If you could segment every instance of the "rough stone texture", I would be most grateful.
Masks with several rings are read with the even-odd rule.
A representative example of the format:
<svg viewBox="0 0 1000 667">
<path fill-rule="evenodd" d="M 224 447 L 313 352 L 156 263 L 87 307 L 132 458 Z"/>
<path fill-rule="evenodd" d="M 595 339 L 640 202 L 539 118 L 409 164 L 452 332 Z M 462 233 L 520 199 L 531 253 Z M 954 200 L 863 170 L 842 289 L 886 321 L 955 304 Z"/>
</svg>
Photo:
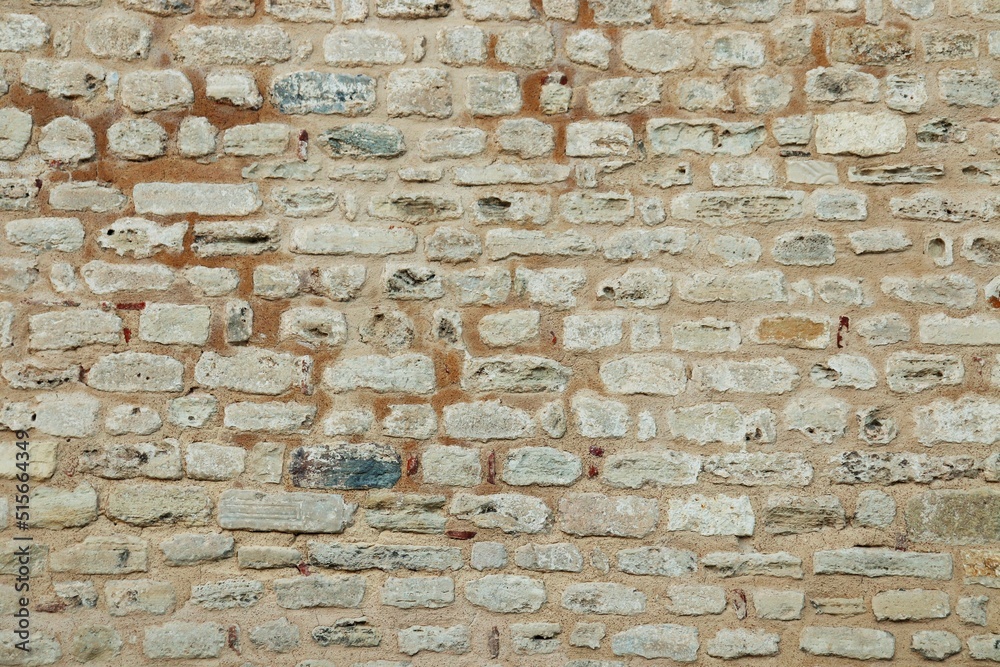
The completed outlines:
<svg viewBox="0 0 1000 667">
<path fill-rule="evenodd" d="M 18 537 L 30 533 L 32 654 L 20 653 L 6 625 L 0 633 L 0 664 L 188 664 L 389 667 L 552 663 L 556 667 L 623 667 L 641 663 L 823 664 L 1000 661 L 992 592 L 1000 588 L 1000 398 L 1000 195 L 1000 99 L 998 5 L 985 0 L 5 0 L 0 12 L 0 471 L 9 493 L 0 498 L 0 616 L 13 617 Z"/>
</svg>

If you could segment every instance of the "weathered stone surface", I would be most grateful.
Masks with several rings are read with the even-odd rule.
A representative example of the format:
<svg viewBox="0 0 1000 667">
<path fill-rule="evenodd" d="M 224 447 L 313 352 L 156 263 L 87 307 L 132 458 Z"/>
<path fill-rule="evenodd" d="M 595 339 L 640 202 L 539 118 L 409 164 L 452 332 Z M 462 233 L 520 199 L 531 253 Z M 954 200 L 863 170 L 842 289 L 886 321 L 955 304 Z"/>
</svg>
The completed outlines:
<svg viewBox="0 0 1000 667">
<path fill-rule="evenodd" d="M 753 533 L 755 518 L 747 496 L 732 498 L 722 495 L 712 498 L 696 495 L 685 501 L 671 499 L 669 509 L 667 531 L 691 531 L 706 535 L 749 535 Z"/>
<path fill-rule="evenodd" d="M 531 534 L 542 532 L 550 526 L 552 518 L 552 512 L 543 500 L 531 496 L 519 494 L 498 494 L 482 496 L 460 493 L 455 495 L 449 508 L 449 513 L 469 521 L 481 528 L 498 529 L 510 534 L 527 533 Z"/>
<path fill-rule="evenodd" d="M 799 454 L 784 454 L 745 453 L 747 454 L 726 454 L 707 457 L 703 464 L 704 471 L 712 476 L 709 480 L 716 483 L 738 485 L 750 487 L 759 486 L 808 486 L 813 478 L 813 466 Z"/>
<path fill-rule="evenodd" d="M 413 655 L 421 651 L 428 651 L 439 653 L 463 654 L 471 650 L 469 628 L 465 626 L 455 626 L 446 628 L 431 626 L 413 626 L 402 630 L 397 634 L 401 653 Z"/>
<path fill-rule="evenodd" d="M 564 390 L 572 374 L 570 369 L 548 358 L 523 355 L 519 356 L 476 358 L 467 358 L 463 369 L 462 384 L 466 389 L 478 392 L 503 391 L 518 393 L 526 393 L 546 391 L 560 392 Z"/>
<path fill-rule="evenodd" d="M 195 378 L 201 385 L 211 388 L 224 388 L 252 394 L 277 395 L 286 391 L 298 380 L 300 371 L 295 359 L 290 355 L 257 348 L 244 348 L 232 356 L 225 356 L 212 352 L 203 353 L 195 367 Z"/>
<path fill-rule="evenodd" d="M 770 553 L 747 553 L 715 552 L 708 554 L 701 559 L 702 565 L 716 575 L 724 578 L 750 576 L 762 576 L 783 577 L 799 579 L 803 579 L 802 560 L 786 552 Z"/>
<path fill-rule="evenodd" d="M 874 595 L 872 602 L 872 610 L 878 620 L 892 620 L 896 621 L 913 620 L 918 620 L 947 617 L 950 613 L 950 607 L 948 595 L 945 591 L 916 589 L 887 591 Z"/>
<path fill-rule="evenodd" d="M 634 615 L 641 614 L 646 608 L 646 596 L 642 592 L 621 584 L 602 582 L 572 584 L 565 589 L 562 599 L 562 606 L 571 612 L 585 614 L 610 615 Z"/>
<path fill-rule="evenodd" d="M 31 349 L 41 350 L 58 349 L 71 349 L 94 344 L 117 344 L 121 339 L 122 320 L 116 315 L 98 310 L 79 310 L 77 311 L 53 311 L 32 316 L 29 321 L 29 345 Z"/>
<path fill-rule="evenodd" d="M 766 531 L 775 534 L 792 534 L 812 532 L 828 528 L 842 529 L 846 524 L 844 511 L 838 497 L 830 495 L 811 497 L 784 495 L 772 495 L 768 499 L 762 515 L 762 520 Z"/>
<path fill-rule="evenodd" d="M 594 493 L 575 493 L 565 495 L 560 501 L 558 509 L 558 527 L 562 532 L 578 536 L 601 536 L 644 537 L 655 529 L 659 518 L 658 505 L 656 501 L 634 496 L 625 496 L 614 498 Z"/>
<path fill-rule="evenodd" d="M 758 617 L 769 620 L 796 620 L 801 618 L 803 609 L 805 605 L 805 597 L 800 591 L 768 589 L 755 589 L 752 593 L 753 606 Z"/>
<path fill-rule="evenodd" d="M 706 652 L 711 656 L 727 660 L 745 657 L 777 655 L 779 648 L 780 634 L 742 629 L 722 629 L 707 643 Z"/>
<path fill-rule="evenodd" d="M 289 473 L 295 486 L 306 488 L 362 489 L 375 488 L 391 488 L 401 477 L 401 459 L 391 446 L 377 443 L 344 444 L 300 447 L 292 451 L 289 466 Z"/>
<path fill-rule="evenodd" d="M 695 484 L 701 467 L 701 461 L 699 457 L 676 451 L 665 450 L 661 451 L 626 452 L 608 457 L 602 476 L 602 481 L 611 487 L 636 489 L 648 486 L 685 486 Z"/>
<path fill-rule="evenodd" d="M 658 625 L 638 625 L 612 636 L 612 650 L 615 655 L 624 656 L 639 656 L 647 659 L 666 658 L 681 662 L 693 662 L 696 658 L 699 646 L 698 631 L 694 627 L 672 624 L 662 624 Z"/>
<path fill-rule="evenodd" d="M 686 120 L 665 118 L 649 120 L 646 127 L 653 153 L 674 156 L 686 151 L 710 155 L 748 155 L 764 142 L 765 135 L 762 124 L 752 122 L 738 123 L 731 123 L 715 119 Z"/>
<path fill-rule="evenodd" d="M 966 477 L 977 477 L 979 473 L 974 456 L 930 456 L 918 453 L 903 453 L 899 454 L 858 452 L 843 452 L 830 460 L 837 465 L 831 471 L 831 479 L 836 483 L 848 484 L 869 483 L 889 484 L 906 482 L 929 483 L 935 480 L 948 480 Z"/>
<path fill-rule="evenodd" d="M 202 623 L 178 621 L 172 621 L 161 625 L 146 628 L 143 643 L 143 652 L 146 657 L 152 659 L 197 659 L 216 658 L 221 654 L 226 641 L 226 628 L 222 625 L 210 622 Z"/>
<path fill-rule="evenodd" d="M 49 565 L 54 572 L 71 572 L 79 574 L 118 575 L 148 571 L 149 563 L 148 542 L 136 537 L 120 535 L 118 536 L 88 536 L 79 543 L 52 554 Z"/>
<path fill-rule="evenodd" d="M 300 492 L 267 494 L 262 492 L 235 489 L 222 492 L 219 498 L 217 514 L 219 525 L 227 529 L 303 533 L 340 533 L 351 523 L 356 506 L 345 503 L 342 496 L 331 494 L 320 494 Z"/>
<path fill-rule="evenodd" d="M 229 215 L 244 216 L 256 211 L 262 205 L 256 184 L 238 184 L 234 185 L 201 183 L 137 183 L 133 190 L 133 197 L 137 214 L 166 215 L 192 213 L 207 216 Z"/>
<path fill-rule="evenodd" d="M 68 492 L 51 487 L 37 487 L 30 496 L 30 527 L 57 530 L 65 528 L 76 528 L 86 526 L 97 519 L 97 493 L 90 484 L 85 483 Z"/>
<path fill-rule="evenodd" d="M 952 575 L 952 558 L 950 554 L 923 553 L 910 553 L 874 548 L 848 548 L 839 550 L 817 551 L 814 555 L 814 573 L 819 574 L 849 574 L 869 577 L 902 576 L 948 580 Z"/>
<path fill-rule="evenodd" d="M 624 549 L 617 552 L 616 561 L 619 569 L 629 574 L 640 575 L 653 575 L 673 577 L 683 576 L 695 571 L 697 566 L 697 557 L 693 552 L 662 547 L 643 547 L 634 549 Z"/>
<path fill-rule="evenodd" d="M 582 473 L 582 464 L 578 456 L 550 447 L 530 447 L 511 450 L 503 466 L 503 480 L 508 484 L 519 486 L 537 485 L 548 486 L 569 486 L 579 478 Z"/>
<path fill-rule="evenodd" d="M 714 615 L 723 613 L 727 605 L 726 592 L 724 588 L 713 586 L 687 585 L 673 585 L 666 590 L 669 601 L 667 608 L 669 612 L 682 616 L 691 616 Z"/>
<path fill-rule="evenodd" d="M 969 491 L 926 491 L 911 498 L 905 510 L 908 537 L 915 542 L 931 542 L 951 544 L 981 544 L 995 542 L 997 529 L 994 507 L 999 496 L 988 489 Z"/>
<path fill-rule="evenodd" d="M 430 393 L 434 386 L 434 372 L 433 363 L 429 357 L 417 354 L 406 354 L 393 357 L 371 355 L 345 359 L 330 367 L 323 373 L 324 383 L 334 392 L 350 391 L 362 387 L 371 389 L 379 393 L 394 392 L 401 392 L 423 394 Z"/>
<path fill-rule="evenodd" d="M 889 113 L 864 114 L 853 112 L 822 114 L 816 117 L 816 141 L 817 151 L 822 154 L 851 154 L 867 157 L 901 152 L 906 142 L 906 126 L 901 116 Z"/>
<path fill-rule="evenodd" d="M 359 575 L 336 576 L 314 574 L 308 577 L 301 577 L 286 579 L 278 579 L 273 582 L 277 605 L 286 609 L 297 609 L 322 607 L 353 608 L 360 606 L 366 590 L 366 580 Z"/>
<path fill-rule="evenodd" d="M 187 566 L 216 561 L 231 557 L 234 553 L 235 542 L 231 536 L 218 533 L 197 534 L 193 533 L 183 533 L 172 536 L 159 544 L 160 548 L 163 553 L 167 563 L 174 566 Z"/>
<path fill-rule="evenodd" d="M 582 553 L 573 545 L 569 543 L 545 544 L 529 544 L 518 548 L 515 552 L 515 564 L 520 568 L 537 571 L 555 571 L 578 572 L 582 571 L 584 561 Z"/>
<path fill-rule="evenodd" d="M 926 659 L 934 661 L 941 661 L 960 652 L 962 648 L 962 641 L 951 632 L 930 630 L 917 632 L 912 635 L 911 649 Z"/>
<path fill-rule="evenodd" d="M 813 655 L 828 656 L 838 656 L 860 660 L 889 659 L 893 657 L 895 650 L 895 642 L 892 634 L 884 631 L 858 628 L 806 627 L 800 636 L 800 649 Z"/>
<path fill-rule="evenodd" d="M 381 592 L 381 599 L 383 604 L 406 609 L 418 607 L 425 608 L 437 608 L 446 606 L 454 602 L 454 581 L 449 577 L 418 577 L 396 578 L 389 577 Z"/>
<path fill-rule="evenodd" d="M 367 627 L 367 617 L 345 618 L 337 621 L 331 626 L 318 626 L 314 628 L 311 634 L 314 641 L 321 646 L 366 647 L 375 647 L 380 645 L 382 640 L 382 634 L 377 628 Z"/>
<path fill-rule="evenodd" d="M 460 548 L 451 547 L 396 545 L 348 544 L 309 542 L 310 562 L 323 567 L 351 571 L 374 569 L 393 571 L 402 569 L 416 571 L 439 571 L 460 569 L 463 564 Z"/>
<path fill-rule="evenodd" d="M 263 582 L 240 579 L 234 579 L 196 585 L 192 586 L 191 603 L 209 610 L 219 610 L 250 607 L 257 603 L 264 594 Z"/>
<path fill-rule="evenodd" d="M 530 435 L 535 432 L 535 424 L 529 413 L 520 409 L 502 405 L 500 401 L 480 401 L 469 403 L 457 403 L 444 407 L 444 424 L 446 432 L 452 437 L 479 441 L 500 440 L 512 440 Z"/>
<path fill-rule="evenodd" d="M 276 76 L 271 85 L 271 101 L 282 114 L 312 114 L 356 116 L 369 114 L 376 105 L 375 79 L 365 74 L 350 74 L 321 72 L 313 70 L 304 70 Z"/>
<path fill-rule="evenodd" d="M 602 364 L 600 371 L 601 380 L 610 392 L 618 394 L 676 395 L 682 392 L 686 385 L 686 375 L 683 361 L 678 357 L 670 355 L 643 354 L 625 357 Z"/>
<path fill-rule="evenodd" d="M 528 613 L 536 611 L 548 600 L 545 587 L 541 580 L 518 575 L 488 575 L 465 584 L 465 598 L 472 604 L 496 613 Z"/>
<path fill-rule="evenodd" d="M 115 491 L 108 499 L 104 512 L 110 518 L 141 527 L 166 524 L 197 525 L 206 525 L 212 513 L 212 502 L 202 486 L 175 486 L 139 484 Z"/>
<path fill-rule="evenodd" d="M 91 473 L 107 479 L 127 479 L 141 476 L 156 479 L 180 479 L 182 474 L 180 448 L 176 440 L 167 439 L 161 443 L 113 444 L 100 449 L 96 448 L 87 448 L 81 453 L 78 464 L 82 471 Z"/>
</svg>

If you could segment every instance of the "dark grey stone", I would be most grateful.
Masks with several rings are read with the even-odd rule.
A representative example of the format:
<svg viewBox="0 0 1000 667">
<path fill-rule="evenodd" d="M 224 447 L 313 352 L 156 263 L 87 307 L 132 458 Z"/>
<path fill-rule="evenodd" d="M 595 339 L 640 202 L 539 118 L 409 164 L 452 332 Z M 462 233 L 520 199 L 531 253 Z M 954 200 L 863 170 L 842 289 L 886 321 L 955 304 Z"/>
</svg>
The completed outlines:
<svg viewBox="0 0 1000 667">
<path fill-rule="evenodd" d="M 272 85 L 272 101 L 281 113 L 292 114 L 316 113 L 321 114 L 363 115 L 369 113 L 374 109 L 376 102 L 375 89 L 376 83 L 374 78 L 361 74 L 342 74 L 312 71 L 300 71 L 287 74 L 276 78 Z"/>
<path fill-rule="evenodd" d="M 376 647 L 380 645 L 382 638 L 381 632 L 374 628 L 366 627 L 366 619 L 361 618 L 357 619 L 339 619 L 331 626 L 316 626 L 312 632 L 312 638 L 319 646 L 368 647 Z"/>
<path fill-rule="evenodd" d="M 391 446 L 377 443 L 360 443 L 356 444 L 340 443 L 342 444 L 303 446 L 292 451 L 289 468 L 292 481 L 295 486 L 309 488 L 362 489 L 379 488 L 391 488 L 401 478 L 401 457 Z"/>
<path fill-rule="evenodd" d="M 393 158 L 403 154 L 406 150 L 402 132 L 392 125 L 371 123 L 358 123 L 330 129 L 319 136 L 320 145 L 329 151 L 333 157 L 355 157 L 366 158 L 370 157 Z"/>
</svg>

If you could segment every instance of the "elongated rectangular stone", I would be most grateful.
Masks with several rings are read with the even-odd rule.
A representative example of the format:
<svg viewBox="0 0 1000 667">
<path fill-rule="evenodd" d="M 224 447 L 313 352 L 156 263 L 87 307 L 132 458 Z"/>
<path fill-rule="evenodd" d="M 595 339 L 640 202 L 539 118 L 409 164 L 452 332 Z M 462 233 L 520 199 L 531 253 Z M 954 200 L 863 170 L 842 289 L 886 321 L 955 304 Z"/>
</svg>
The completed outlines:
<svg viewBox="0 0 1000 667">
<path fill-rule="evenodd" d="M 296 609 L 320 607 L 353 608 L 359 606 L 366 590 L 366 579 L 361 576 L 330 576 L 314 574 L 309 576 L 275 580 L 273 584 L 278 606 L 287 609 Z"/>
<path fill-rule="evenodd" d="M 484 167 L 460 167 L 455 169 L 454 184 L 461 186 L 470 186 L 512 184 L 537 185 L 562 182 L 568 179 L 570 175 L 570 167 L 566 165 L 547 164 L 531 165 L 505 164 L 497 164 Z"/>
<path fill-rule="evenodd" d="M 799 579 L 803 578 L 802 562 L 800 558 L 786 552 L 767 553 L 713 552 L 702 558 L 703 567 L 720 577 L 724 578 L 750 576 L 762 576 L 785 577 Z"/>
<path fill-rule="evenodd" d="M 897 621 L 944 618 L 950 615 L 950 606 L 948 593 L 940 590 L 932 590 L 914 589 L 885 591 L 875 595 L 872 600 L 872 609 L 877 619 Z"/>
<path fill-rule="evenodd" d="M 256 184 L 184 183 L 137 183 L 132 191 L 136 214 L 173 215 L 193 213 L 208 216 L 220 216 L 224 215 L 241 216 L 249 215 L 261 207 L 262 201 Z"/>
<path fill-rule="evenodd" d="M 269 531 L 295 533 L 341 533 L 352 521 L 356 505 L 345 503 L 341 495 L 298 492 L 269 494 L 257 491 L 233 489 L 221 493 L 218 505 L 218 520 L 220 526 L 227 529 L 257 531 Z"/>
<path fill-rule="evenodd" d="M 656 500 L 633 496 L 610 497 L 595 493 L 575 493 L 564 496 L 559 502 L 558 527 L 562 532 L 579 536 L 598 536 L 643 537 L 654 530 L 659 520 L 658 504 Z"/>
<path fill-rule="evenodd" d="M 332 114 L 353 116 L 369 114 L 374 109 L 376 102 L 376 81 L 373 77 L 363 74 L 330 73 L 309 70 L 289 73 L 279 76 L 271 83 L 271 99 L 279 112 L 286 114 L 305 114 L 312 113 L 328 115 Z"/>
<path fill-rule="evenodd" d="M 343 255 L 380 256 L 413 252 L 417 244 L 417 235 L 411 230 L 400 227 L 368 227 L 339 224 L 318 223 L 296 226 L 291 233 L 291 249 L 293 253 L 313 255 Z"/>
<path fill-rule="evenodd" d="M 113 491 L 105 499 L 103 510 L 109 518 L 141 527 L 178 524 L 196 526 L 206 525 L 211 516 L 212 502 L 204 487 L 154 484 L 131 484 Z"/>
<path fill-rule="evenodd" d="M 836 627 L 808 627 L 803 629 L 800 639 L 800 649 L 812 655 L 827 656 L 834 656 L 864 660 L 878 659 L 883 660 L 891 659 L 895 652 L 895 640 L 893 635 L 887 631 L 862 628 Z"/>
<path fill-rule="evenodd" d="M 359 489 L 382 488 L 392 488 L 401 477 L 401 457 L 390 445 L 375 443 L 340 443 L 332 445 L 319 445 L 300 447 L 292 451 L 289 466 L 289 471 L 293 484 L 298 487 L 310 488 Z"/>
<path fill-rule="evenodd" d="M 740 226 L 749 223 L 766 224 L 802 218 L 803 213 L 804 191 L 767 190 L 750 194 L 723 192 L 696 192 L 684 193 L 674 198 L 671 203 L 671 214 L 676 219 L 702 223 L 715 227 L 725 227 Z"/>
<path fill-rule="evenodd" d="M 936 480 L 949 480 L 978 477 L 980 473 L 975 457 L 959 455 L 953 456 L 932 456 L 912 452 L 890 453 L 848 451 L 830 458 L 830 464 L 836 464 L 829 472 L 831 480 L 837 484 L 864 484 L 868 483 L 889 484 L 910 482 L 926 484 Z"/>
<path fill-rule="evenodd" d="M 655 155 L 675 156 L 687 151 L 705 155 L 726 155 L 737 156 L 748 155 L 763 143 L 766 137 L 766 131 L 763 123 L 755 122 L 728 122 L 710 118 L 700 119 L 656 118 L 648 121 L 646 126 L 651 152 Z"/>
<path fill-rule="evenodd" d="M 463 565 L 461 549 L 456 547 L 330 543 L 324 543 L 312 541 L 309 545 L 310 562 L 316 565 L 340 570 L 355 571 L 373 569 L 392 571 L 401 569 L 415 571 L 440 571 L 461 569 Z"/>
<path fill-rule="evenodd" d="M 161 625 L 146 628 L 143 644 L 143 653 L 147 658 L 170 660 L 215 658 L 219 656 L 226 644 L 227 631 L 225 626 L 215 623 L 200 623 L 173 621 Z"/>
<path fill-rule="evenodd" d="M 116 536 L 91 536 L 84 538 L 82 542 L 53 553 L 50 558 L 50 567 L 55 572 L 70 572 L 78 574 L 103 575 L 117 575 L 149 571 L 148 542 L 137 537 L 118 535 Z"/>
<path fill-rule="evenodd" d="M 699 647 L 698 632 L 694 627 L 672 624 L 662 624 L 658 625 L 638 625 L 616 634 L 612 638 L 612 650 L 615 655 L 624 656 L 639 656 L 647 659 L 664 658 L 687 663 L 695 661 Z"/>
<path fill-rule="evenodd" d="M 438 608 L 446 606 L 454 602 L 454 581 L 449 577 L 409 577 L 401 578 L 389 577 L 381 592 L 381 604 L 406 609 L 418 607 L 429 608 Z"/>
<path fill-rule="evenodd" d="M 966 490 L 933 490 L 920 493 L 909 500 L 905 512 L 908 538 L 913 542 L 927 542 L 957 545 L 970 544 L 992 544 L 1000 541 L 1000 493 L 989 489 Z"/>
<path fill-rule="evenodd" d="M 800 454 L 783 452 L 771 454 L 760 452 L 747 452 L 716 455 L 705 458 L 703 470 L 710 475 L 709 479 L 712 483 L 749 486 L 808 486 L 813 478 L 813 468 L 806 458 Z"/>
<path fill-rule="evenodd" d="M 816 551 L 813 558 L 814 574 L 843 574 L 869 577 L 902 576 L 945 580 L 952 579 L 953 563 L 951 554 L 905 552 L 888 549 L 855 547 L 845 549 Z"/>
</svg>

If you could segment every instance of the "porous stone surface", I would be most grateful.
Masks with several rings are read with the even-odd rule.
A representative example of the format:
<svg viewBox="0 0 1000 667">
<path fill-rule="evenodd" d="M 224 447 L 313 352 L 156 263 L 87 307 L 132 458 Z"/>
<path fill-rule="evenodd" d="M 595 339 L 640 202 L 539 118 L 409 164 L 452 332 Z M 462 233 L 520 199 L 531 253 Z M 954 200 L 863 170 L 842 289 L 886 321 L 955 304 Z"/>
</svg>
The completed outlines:
<svg viewBox="0 0 1000 667">
<path fill-rule="evenodd" d="M 0 3 L 0 584 L 0 617 L 31 609 L 31 653 L 0 623 L 0 665 L 473 666 L 635 667 L 640 664 L 986 664 L 1000 662 L 994 590 L 1000 589 L 1000 124 L 1000 7 L 995 0 L 5 0 Z M 15 599 L 22 536 L 29 536 L 30 601 Z"/>
</svg>

